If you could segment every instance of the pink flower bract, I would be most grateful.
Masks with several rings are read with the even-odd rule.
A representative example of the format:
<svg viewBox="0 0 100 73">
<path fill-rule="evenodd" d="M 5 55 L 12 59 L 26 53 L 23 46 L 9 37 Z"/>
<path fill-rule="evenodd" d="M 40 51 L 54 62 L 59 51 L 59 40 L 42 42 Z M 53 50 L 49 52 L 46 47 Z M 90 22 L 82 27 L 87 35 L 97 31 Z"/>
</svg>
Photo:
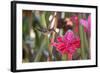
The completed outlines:
<svg viewBox="0 0 100 73">
<path fill-rule="evenodd" d="M 86 29 L 86 31 L 90 33 L 91 27 L 91 16 L 89 14 L 88 19 L 80 19 L 80 24 L 84 26 Z"/>
<path fill-rule="evenodd" d="M 55 43 L 52 39 L 51 42 L 51 43 L 55 48 L 56 46 L 57 51 L 61 53 L 62 54 L 66 54 L 64 53 L 69 54 L 73 54 L 79 47 L 80 49 L 80 39 L 77 35 L 76 37 L 72 31 L 68 31 L 68 33 L 67 31 L 63 37 L 59 36 L 58 35 L 57 39 Z"/>
</svg>

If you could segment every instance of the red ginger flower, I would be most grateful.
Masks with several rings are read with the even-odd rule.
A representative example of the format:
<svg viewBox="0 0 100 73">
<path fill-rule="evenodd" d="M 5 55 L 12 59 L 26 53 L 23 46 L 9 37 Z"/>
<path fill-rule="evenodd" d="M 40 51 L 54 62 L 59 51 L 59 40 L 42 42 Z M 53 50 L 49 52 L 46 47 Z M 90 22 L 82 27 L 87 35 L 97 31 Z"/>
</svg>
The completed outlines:
<svg viewBox="0 0 100 73">
<path fill-rule="evenodd" d="M 56 47 L 57 51 L 61 53 L 62 54 L 68 54 L 69 58 L 69 59 L 73 59 L 72 58 L 73 53 L 78 49 L 76 48 L 80 48 L 80 38 L 76 36 L 75 36 L 73 32 L 69 30 L 68 33 L 67 31 L 63 37 L 59 36 L 57 38 L 57 42 L 54 42 L 52 39 L 51 42 L 54 47 Z"/>
</svg>

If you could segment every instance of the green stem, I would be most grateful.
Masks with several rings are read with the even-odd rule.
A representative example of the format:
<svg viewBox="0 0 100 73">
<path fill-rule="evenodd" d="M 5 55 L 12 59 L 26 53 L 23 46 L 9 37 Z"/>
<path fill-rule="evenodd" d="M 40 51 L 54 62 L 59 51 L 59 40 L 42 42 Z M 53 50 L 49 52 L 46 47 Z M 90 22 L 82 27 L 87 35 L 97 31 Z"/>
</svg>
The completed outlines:
<svg viewBox="0 0 100 73">
<path fill-rule="evenodd" d="M 86 59 L 85 53 L 85 49 L 83 48 L 85 48 L 84 43 L 84 31 L 83 26 L 80 25 L 79 27 L 80 33 L 81 45 L 81 50 L 80 48 L 81 53 L 81 57 L 82 59 Z"/>
<path fill-rule="evenodd" d="M 62 54 L 62 60 L 67 60 L 67 54 Z"/>
<path fill-rule="evenodd" d="M 40 17 L 40 22 L 41 26 L 44 26 L 42 27 L 47 28 L 45 16 L 45 12 L 43 12 Z"/>
<path fill-rule="evenodd" d="M 87 59 L 89 54 L 87 53 L 91 50 L 89 50 L 89 45 L 88 40 L 86 34 L 86 32 L 84 32 L 84 42 L 85 46 L 86 58 L 87 56 Z"/>
</svg>

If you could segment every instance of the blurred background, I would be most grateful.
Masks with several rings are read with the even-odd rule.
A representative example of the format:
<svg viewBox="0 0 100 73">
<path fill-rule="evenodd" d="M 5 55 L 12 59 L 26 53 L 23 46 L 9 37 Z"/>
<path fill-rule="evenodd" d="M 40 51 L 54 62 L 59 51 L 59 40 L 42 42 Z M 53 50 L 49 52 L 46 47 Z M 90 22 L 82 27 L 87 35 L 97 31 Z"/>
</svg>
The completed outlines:
<svg viewBox="0 0 100 73">
<path fill-rule="evenodd" d="M 80 39 L 80 48 L 76 49 L 74 53 L 72 55 L 72 59 L 70 60 L 82 60 L 89 59 L 91 58 L 90 53 L 90 46 L 91 30 L 91 25 L 90 18 L 91 14 L 89 13 L 84 13 L 66 12 L 49 11 L 45 11 L 23 10 L 23 16 L 22 21 L 23 19 L 22 32 L 23 32 L 22 34 L 23 42 L 22 40 L 23 48 L 22 46 L 23 54 L 23 63 L 32 62 L 38 62 L 55 61 L 65 61 L 69 60 L 67 55 L 60 53 L 55 46 L 51 45 L 51 39 L 52 39 L 56 42 L 57 42 L 56 40 L 58 36 L 62 36 L 63 37 L 68 30 L 71 30 L 74 34 L 74 35 L 79 37 Z"/>
</svg>

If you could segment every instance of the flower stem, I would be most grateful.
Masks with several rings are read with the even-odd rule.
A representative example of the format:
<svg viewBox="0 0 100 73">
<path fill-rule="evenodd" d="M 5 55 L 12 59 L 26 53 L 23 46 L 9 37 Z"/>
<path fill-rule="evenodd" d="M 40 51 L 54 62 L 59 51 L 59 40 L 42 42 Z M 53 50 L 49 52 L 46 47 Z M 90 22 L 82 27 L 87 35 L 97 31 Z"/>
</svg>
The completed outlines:
<svg viewBox="0 0 100 73">
<path fill-rule="evenodd" d="M 83 32 L 84 34 L 83 28 L 80 24 L 80 29 L 79 27 L 80 32 L 81 44 L 81 57 L 82 59 L 86 59 L 85 52 L 84 40 L 84 36 Z"/>
<path fill-rule="evenodd" d="M 67 54 L 62 54 L 62 60 L 67 60 L 68 57 Z"/>
<path fill-rule="evenodd" d="M 82 25 L 79 25 L 79 31 L 81 42 L 81 46 L 80 51 L 81 55 L 81 59 L 86 59 L 85 49 L 84 38 L 84 29 Z M 82 14 L 80 14 L 79 17 L 80 19 L 82 16 Z"/>
</svg>

